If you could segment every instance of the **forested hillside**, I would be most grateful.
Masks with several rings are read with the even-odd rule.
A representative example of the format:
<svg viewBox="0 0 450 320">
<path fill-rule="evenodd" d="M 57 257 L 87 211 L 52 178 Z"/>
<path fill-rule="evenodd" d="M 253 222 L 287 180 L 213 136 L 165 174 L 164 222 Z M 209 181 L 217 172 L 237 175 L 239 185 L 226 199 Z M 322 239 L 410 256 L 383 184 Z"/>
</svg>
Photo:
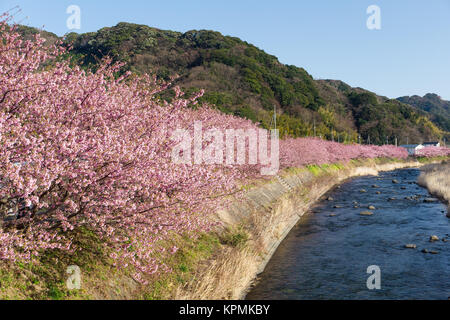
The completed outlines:
<svg viewBox="0 0 450 320">
<path fill-rule="evenodd" d="M 399 143 L 414 142 L 439 138 L 446 134 L 435 125 L 443 125 L 443 121 L 435 117 L 429 118 L 428 113 L 397 101 L 378 96 L 364 89 L 353 88 L 341 81 L 329 80 L 314 80 L 308 72 L 302 68 L 280 63 L 277 58 L 238 38 L 223 35 L 217 32 L 204 30 L 195 30 L 184 33 L 161 30 L 142 25 L 120 23 L 114 27 L 101 29 L 97 32 L 82 34 L 71 33 L 65 37 L 64 42 L 72 46 L 70 53 L 74 62 L 88 68 L 95 67 L 101 58 L 108 55 L 119 61 L 127 62 L 124 69 L 139 73 L 152 73 L 165 80 L 177 76 L 175 81 L 188 95 L 203 88 L 207 91 L 201 100 L 213 104 L 222 111 L 244 117 L 260 123 L 265 127 L 270 127 L 274 105 L 278 111 L 278 124 L 282 136 L 319 136 L 331 140 L 350 142 L 363 141 L 379 144 L 394 143 L 396 138 Z M 56 36 L 46 33 L 44 36 L 55 40 Z"/>
<path fill-rule="evenodd" d="M 413 106 L 425 111 L 429 113 L 432 120 L 440 126 L 447 131 L 450 131 L 450 101 L 443 100 L 441 97 L 436 94 L 429 93 L 422 97 L 416 95 L 414 96 L 409 96 L 401 97 L 397 99 L 402 102 Z"/>
</svg>

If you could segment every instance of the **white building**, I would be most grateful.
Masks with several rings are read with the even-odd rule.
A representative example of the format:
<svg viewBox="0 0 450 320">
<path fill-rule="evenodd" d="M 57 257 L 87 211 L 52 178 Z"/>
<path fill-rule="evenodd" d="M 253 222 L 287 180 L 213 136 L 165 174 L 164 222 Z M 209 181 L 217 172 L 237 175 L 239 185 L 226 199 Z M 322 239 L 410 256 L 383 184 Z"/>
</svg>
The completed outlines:
<svg viewBox="0 0 450 320">
<path fill-rule="evenodd" d="M 407 149 L 409 155 L 411 156 L 415 155 L 417 151 L 424 148 L 424 146 L 420 144 L 412 144 L 410 145 L 401 145 L 400 147 Z"/>
</svg>

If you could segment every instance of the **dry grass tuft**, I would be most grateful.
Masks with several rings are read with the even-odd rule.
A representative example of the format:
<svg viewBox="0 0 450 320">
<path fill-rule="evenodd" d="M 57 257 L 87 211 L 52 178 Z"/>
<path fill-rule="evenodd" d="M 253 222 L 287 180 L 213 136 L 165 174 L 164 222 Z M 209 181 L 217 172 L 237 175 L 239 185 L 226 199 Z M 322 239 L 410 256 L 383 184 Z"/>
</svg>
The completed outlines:
<svg viewBox="0 0 450 320">
<path fill-rule="evenodd" d="M 208 261 L 208 266 L 203 266 L 202 270 L 198 272 L 199 278 L 194 278 L 184 287 L 178 287 L 174 298 L 178 300 L 233 300 L 242 298 L 242 293 L 251 281 L 256 271 L 258 258 L 256 254 L 249 246 L 245 248 L 227 248 L 223 251 L 214 260 Z"/>
<path fill-rule="evenodd" d="M 426 187 L 430 193 L 445 200 L 449 204 L 448 211 L 448 215 L 450 215 L 450 162 L 445 162 L 447 163 L 429 165 L 422 167 L 422 172 L 417 182 L 422 186 Z"/>
</svg>

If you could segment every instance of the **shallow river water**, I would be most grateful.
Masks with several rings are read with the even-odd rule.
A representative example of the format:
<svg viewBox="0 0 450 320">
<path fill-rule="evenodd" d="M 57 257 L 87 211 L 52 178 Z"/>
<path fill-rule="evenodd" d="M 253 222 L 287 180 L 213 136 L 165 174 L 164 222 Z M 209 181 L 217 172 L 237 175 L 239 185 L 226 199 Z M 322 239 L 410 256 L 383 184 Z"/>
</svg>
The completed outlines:
<svg viewBox="0 0 450 320">
<path fill-rule="evenodd" d="M 382 173 L 377 177 L 361 177 L 350 180 L 328 193 L 325 197 L 333 197 L 333 201 L 324 200 L 303 217 L 281 244 L 255 285 L 246 297 L 248 300 L 257 299 L 449 299 L 450 292 L 450 219 L 445 216 L 446 207 L 438 201 L 429 203 L 423 201 L 427 198 L 432 198 L 426 190 L 416 184 L 419 173 L 418 169 L 405 169 Z M 367 268 L 373 265 L 379 266 L 381 277 L 381 290 L 368 290 L 366 283 L 371 274 L 367 274 Z M 361 211 L 373 211 L 373 216 L 360 216 Z M 439 237 L 440 241 L 430 242 L 431 234 Z M 416 249 L 406 249 L 405 244 L 416 244 Z M 377 210 L 368 210 L 368 206 L 374 206 Z M 422 252 L 423 248 L 436 254 Z"/>
</svg>

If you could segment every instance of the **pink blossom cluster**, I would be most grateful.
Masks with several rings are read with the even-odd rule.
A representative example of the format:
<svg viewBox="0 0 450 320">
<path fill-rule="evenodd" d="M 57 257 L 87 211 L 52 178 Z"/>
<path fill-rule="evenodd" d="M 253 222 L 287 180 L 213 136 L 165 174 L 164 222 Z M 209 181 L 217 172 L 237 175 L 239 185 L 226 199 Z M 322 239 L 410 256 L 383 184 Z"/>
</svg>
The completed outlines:
<svg viewBox="0 0 450 320">
<path fill-rule="evenodd" d="M 446 147 L 442 147 L 430 146 L 431 147 L 427 147 L 417 150 L 415 156 L 418 157 L 431 157 L 446 156 L 450 156 L 450 148 Z"/>
<path fill-rule="evenodd" d="M 280 141 L 280 162 L 283 167 L 298 167 L 311 164 L 320 164 L 337 162 L 342 161 L 344 162 L 352 159 L 369 158 L 376 158 L 383 157 L 405 159 L 408 155 L 406 149 L 390 145 L 381 146 L 352 144 L 347 145 L 315 138 L 290 138 Z"/>
<path fill-rule="evenodd" d="M 187 100 L 178 88 L 174 88 L 177 95 L 169 102 L 159 100 L 159 94 L 170 86 L 153 78 L 128 74 L 118 77 L 119 66 L 106 58 L 95 72 L 86 71 L 59 57 L 66 51 L 58 44 L 47 48 L 38 34 L 33 41 L 24 41 L 7 22 L 6 17 L 0 25 L 0 260 L 32 259 L 46 249 L 75 250 L 71 231 L 83 227 L 95 231 L 112 249 L 112 256 L 120 267 L 131 265 L 136 269 L 136 280 L 145 281 L 142 275 L 169 270 L 162 262 L 164 255 L 174 254 L 179 248 L 165 248 L 159 244 L 175 234 L 189 234 L 193 236 L 216 226 L 206 217 L 225 203 L 222 197 L 237 191 L 241 182 L 253 177 L 259 177 L 260 165 L 190 164 L 173 163 L 171 151 L 176 144 L 171 135 L 177 128 L 193 130 L 195 121 L 201 121 L 203 129 L 259 129 L 252 121 L 223 114 L 206 106 L 196 106 L 196 100 L 203 92 Z M 294 167 L 360 158 L 390 157 L 403 158 L 407 156 L 406 150 L 392 146 L 375 146 L 345 145 L 313 138 L 285 139 L 280 142 L 280 159 L 282 167 Z M 6 219 L 12 204 L 17 205 L 15 219 Z"/>
<path fill-rule="evenodd" d="M 175 142 L 171 138 L 171 132 L 179 128 L 191 128 L 196 120 L 202 121 L 204 128 L 257 128 L 249 121 L 222 114 L 207 107 L 192 108 L 197 98 L 184 99 L 179 89 L 171 103 L 159 101 L 158 94 L 169 86 L 147 76 L 140 77 L 127 74 L 117 78 L 119 66 L 106 59 L 94 73 L 70 66 L 70 62 L 59 58 L 65 50 L 57 45 L 47 48 L 38 34 L 33 41 L 24 41 L 5 21 L 0 24 L 0 198 L 0 260 L 30 259 L 46 249 L 74 250 L 70 231 L 82 227 L 89 228 L 108 241 L 114 249 L 117 261 L 124 266 L 130 262 L 140 273 L 152 273 L 163 267 L 155 257 L 162 254 L 157 244 L 172 234 L 195 233 L 209 230 L 213 225 L 203 216 L 217 209 L 216 196 L 233 192 L 237 187 L 236 182 L 257 171 L 250 168 L 215 165 L 185 165 L 172 163 L 171 151 Z M 5 219 L 12 206 L 18 203 L 22 206 L 15 219 Z M 177 252 L 172 247 L 167 254 Z"/>
</svg>

